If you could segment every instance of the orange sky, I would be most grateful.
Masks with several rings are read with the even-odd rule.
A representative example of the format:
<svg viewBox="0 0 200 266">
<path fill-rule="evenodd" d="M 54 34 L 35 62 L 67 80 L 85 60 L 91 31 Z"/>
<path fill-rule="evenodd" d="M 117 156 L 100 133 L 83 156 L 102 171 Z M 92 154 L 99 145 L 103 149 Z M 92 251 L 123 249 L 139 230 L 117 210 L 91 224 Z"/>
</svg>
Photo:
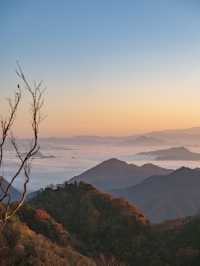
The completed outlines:
<svg viewBox="0 0 200 266">
<path fill-rule="evenodd" d="M 56 98 L 54 90 L 50 87 L 45 96 L 45 105 L 42 113 L 47 116 L 41 127 L 41 136 L 57 136 L 86 135 L 111 135 L 115 136 L 146 132 L 156 130 L 183 128 L 191 127 L 200 125 L 200 112 L 199 101 L 200 91 L 198 91 L 198 85 L 192 80 L 187 80 L 176 84 L 176 89 L 171 87 L 174 81 L 169 82 L 162 86 L 159 81 L 152 84 L 148 83 L 148 90 L 143 88 L 147 84 L 142 84 L 139 91 L 137 86 L 136 94 L 132 86 L 125 89 L 117 88 L 110 88 L 109 91 L 103 88 L 95 91 L 95 93 L 77 96 L 74 92 L 68 93 L 68 89 L 64 90 L 62 97 Z M 25 98 L 23 103 L 20 109 L 16 123 L 17 134 L 21 136 L 29 136 L 30 132 L 29 128 L 28 105 L 27 107 L 28 98 Z M 192 90 L 198 92 L 195 94 L 191 94 L 189 88 L 190 83 L 192 86 Z M 115 94 L 116 90 L 119 93 Z"/>
</svg>

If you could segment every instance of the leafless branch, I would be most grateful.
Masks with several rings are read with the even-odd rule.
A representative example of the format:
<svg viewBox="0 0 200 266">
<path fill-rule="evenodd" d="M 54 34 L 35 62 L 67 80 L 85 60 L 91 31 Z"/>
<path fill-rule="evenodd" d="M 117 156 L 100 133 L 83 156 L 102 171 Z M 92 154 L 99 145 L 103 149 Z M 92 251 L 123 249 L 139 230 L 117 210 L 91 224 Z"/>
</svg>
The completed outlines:
<svg viewBox="0 0 200 266">
<path fill-rule="evenodd" d="M 38 141 L 39 130 L 42 119 L 41 110 L 44 104 L 44 91 L 41 87 L 42 85 L 42 81 L 37 84 L 35 82 L 33 88 L 30 84 L 26 78 L 20 65 L 17 62 L 17 69 L 16 71 L 17 75 L 23 83 L 23 87 L 28 93 L 31 98 L 31 105 L 30 103 L 31 111 L 31 125 L 33 136 L 30 142 L 30 147 L 25 153 L 21 153 L 13 134 L 12 133 L 10 138 L 12 146 L 13 147 L 17 157 L 19 160 L 19 165 L 15 172 L 6 186 L 4 188 L 2 183 L 0 181 L 0 187 L 1 191 L 0 198 L 0 203 L 2 203 L 3 208 L 3 213 L 1 213 L 0 222 L 4 223 L 14 215 L 19 209 L 23 205 L 27 192 L 27 186 L 29 182 L 30 178 L 30 170 L 31 160 L 35 154 L 39 151 L 40 147 Z M 21 88 L 18 84 L 18 89 L 15 94 L 14 100 L 8 98 L 9 110 L 10 110 L 9 115 L 7 119 L 1 119 L 0 122 L 2 135 L 2 139 L 0 145 L 0 168 L 1 170 L 4 153 L 4 146 L 9 135 L 16 117 L 16 113 L 22 97 Z M 10 191 L 12 186 L 18 177 L 20 176 L 23 171 L 25 178 L 23 185 L 23 190 L 20 199 L 15 204 L 11 204 L 11 198 Z"/>
<path fill-rule="evenodd" d="M 8 100 L 9 106 L 9 116 L 6 120 L 6 118 L 1 118 L 0 122 L 1 128 L 1 135 L 0 152 L 0 169 L 2 165 L 3 154 L 3 150 L 6 140 L 8 136 L 9 131 L 11 128 L 15 120 L 17 110 L 21 100 L 22 96 L 20 89 L 18 85 L 18 89 L 15 93 L 15 95 L 13 101 L 10 97 Z"/>
</svg>

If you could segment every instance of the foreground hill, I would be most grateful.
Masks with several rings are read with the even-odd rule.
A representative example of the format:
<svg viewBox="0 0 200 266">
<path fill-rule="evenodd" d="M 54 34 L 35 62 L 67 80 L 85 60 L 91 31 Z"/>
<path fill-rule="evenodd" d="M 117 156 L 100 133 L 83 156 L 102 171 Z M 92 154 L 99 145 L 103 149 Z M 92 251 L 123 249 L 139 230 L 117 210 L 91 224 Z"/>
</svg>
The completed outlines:
<svg viewBox="0 0 200 266">
<path fill-rule="evenodd" d="M 153 222 L 158 222 L 163 221 L 167 219 L 174 219 L 179 217 L 183 217 L 187 216 L 194 215 L 199 211 L 200 207 L 200 169 L 191 169 L 182 167 L 168 175 L 164 176 L 153 176 L 146 179 L 141 183 L 135 186 L 123 189 L 115 190 L 112 193 L 116 195 L 122 197 L 126 199 L 130 202 L 136 204 L 149 218 Z"/>
<path fill-rule="evenodd" d="M 132 243 L 136 238 L 142 235 L 149 228 L 149 223 L 145 216 L 135 207 L 126 201 L 119 199 L 113 199 L 110 195 L 100 192 L 90 185 L 82 183 L 76 184 L 67 184 L 63 187 L 59 187 L 55 190 L 49 188 L 39 194 L 31 203 L 35 208 L 44 208 L 55 220 L 63 225 L 77 240 L 77 244 L 79 249 L 83 254 L 88 255 L 96 256 L 99 254 L 110 254 L 125 262 L 132 255 L 126 253 L 131 249 Z"/>
<path fill-rule="evenodd" d="M 137 154 L 137 156 L 147 157 L 154 160 L 163 160 L 167 161 L 172 160 L 183 160 L 192 161 L 196 161 L 200 160 L 200 153 L 196 153 L 192 152 L 184 147 L 172 147 L 172 148 L 157 150 L 146 152 L 142 152 Z"/>
<path fill-rule="evenodd" d="M 82 181 L 91 184 L 99 189 L 107 191 L 117 188 L 124 188 L 139 183 L 147 177 L 154 175 L 165 175 L 170 173 L 173 171 L 168 169 L 162 168 L 152 164 L 146 164 L 142 166 L 138 166 L 133 164 L 129 164 L 123 161 L 114 158 L 103 162 L 92 168 L 79 175 L 72 178 L 69 182 L 73 183 L 74 181 L 78 182 Z"/>
<path fill-rule="evenodd" d="M 143 265 L 148 266 L 199 266 L 200 256 L 200 239 L 199 235 L 200 219 L 198 218 L 181 219 L 155 226 L 150 225 L 144 215 L 133 206 L 123 200 L 113 198 L 107 194 L 98 191 L 90 185 L 82 183 L 78 184 L 65 184 L 65 186 L 54 189 L 48 188 L 37 196 L 31 203 L 31 213 L 37 212 L 36 210 L 43 208 L 53 217 L 53 223 L 59 223 L 63 225 L 62 230 L 67 230 L 71 237 L 69 241 L 75 243 L 76 250 L 83 254 L 92 258 L 98 266 L 139 266 Z M 27 221 L 33 227 L 37 223 L 34 218 Z M 49 238 L 49 226 L 42 229 Z M 102 259 L 99 264 L 97 258 L 113 258 L 109 261 Z M 54 234 L 55 231 L 54 226 L 50 231 Z M 24 221 L 27 220 L 24 215 Z M 79 265 L 85 265 L 80 263 Z"/>
<path fill-rule="evenodd" d="M 0 266 L 7 266 L 99 266 L 139 266 L 143 265 L 148 266 L 199 266 L 200 256 L 200 219 L 198 216 L 193 218 L 179 219 L 152 226 L 140 211 L 139 211 L 132 205 L 123 200 L 113 198 L 107 194 L 100 192 L 88 184 L 81 183 L 79 184 L 68 184 L 55 190 L 48 188 L 40 193 L 31 204 L 27 204 L 18 212 L 18 217 L 14 217 L 4 228 L 0 230 Z M 51 214 L 47 212 L 48 208 Z"/>
<path fill-rule="evenodd" d="M 69 245 L 64 247 L 58 245 L 52 242 L 47 238 L 41 234 L 38 234 L 32 230 L 26 225 L 22 223 L 17 219 L 15 218 L 6 225 L 2 231 L 1 227 L 0 234 L 0 265 L 3 266 L 43 266 L 75 266 L 79 265 L 88 266 L 96 266 L 95 262 L 91 259 L 85 257 L 80 254 L 76 251 Z"/>
</svg>

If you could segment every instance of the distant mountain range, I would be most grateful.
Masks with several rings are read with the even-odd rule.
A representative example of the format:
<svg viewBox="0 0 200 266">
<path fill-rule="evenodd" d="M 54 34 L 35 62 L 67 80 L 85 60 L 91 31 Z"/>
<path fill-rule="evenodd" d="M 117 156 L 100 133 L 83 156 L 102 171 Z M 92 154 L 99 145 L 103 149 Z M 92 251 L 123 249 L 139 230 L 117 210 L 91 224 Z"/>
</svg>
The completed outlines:
<svg viewBox="0 0 200 266">
<path fill-rule="evenodd" d="M 174 147 L 166 149 L 161 149 L 147 152 L 143 152 L 136 154 L 138 156 L 143 158 L 145 157 L 151 160 L 166 160 L 164 161 L 173 160 L 183 160 L 192 161 L 196 161 L 200 160 L 200 153 L 196 153 L 192 152 L 186 148 L 184 147 Z"/>
<path fill-rule="evenodd" d="M 129 164 L 123 161 L 113 158 L 103 162 L 92 168 L 79 175 L 72 178 L 69 182 L 73 182 L 77 181 L 78 182 L 82 181 L 91 184 L 100 189 L 107 191 L 118 188 L 123 188 L 137 184 L 144 180 L 147 177 L 154 175 L 164 175 L 168 174 L 172 172 L 172 170 L 163 168 L 152 164 L 146 164 L 139 166 L 133 164 Z"/>
<path fill-rule="evenodd" d="M 185 135 L 190 136 L 188 135 L 192 136 L 196 136 L 194 135 L 199 136 L 200 134 L 200 127 L 190 127 L 192 128 L 176 129 L 169 129 L 158 131 L 153 131 L 149 133 L 147 133 L 147 135 L 156 136 L 157 136 L 157 137 L 162 135 L 163 136 L 168 136 L 166 137 L 172 136 L 170 137 L 179 136 L 187 136 Z"/>
<path fill-rule="evenodd" d="M 140 135 L 136 135 L 124 137 L 121 141 L 122 142 L 131 144 L 131 143 L 135 144 L 140 143 L 141 145 L 144 144 L 144 146 L 153 145 L 151 146 L 164 145 L 195 145 L 199 146 L 200 144 L 200 127 L 195 127 L 193 128 L 183 129 L 179 129 L 167 130 L 150 132 L 144 133 Z"/>
<path fill-rule="evenodd" d="M 86 145 L 102 144 L 129 145 L 145 146 L 174 145 L 200 145 L 200 127 L 193 127 L 195 128 L 166 130 L 160 131 L 149 132 L 141 134 L 135 134 L 128 136 L 99 136 L 87 135 L 70 137 L 62 138 L 45 138 L 41 139 L 41 142 L 45 142 L 62 143 L 77 145 L 85 144 Z"/>
<path fill-rule="evenodd" d="M 152 222 L 158 222 L 170 219 L 174 219 L 179 217 L 183 217 L 198 214 L 200 207 L 200 169 L 191 169 L 183 167 L 165 176 L 158 175 L 149 177 L 139 184 L 123 189 L 114 190 L 113 194 L 127 199 L 130 202 L 136 204 L 147 216 Z"/>
<path fill-rule="evenodd" d="M 192 127 L 194 128 L 180 129 L 166 130 L 160 131 L 156 131 L 145 134 L 145 135 L 150 137 L 159 138 L 163 140 L 168 142 L 168 144 L 174 145 L 172 144 L 179 145 L 200 145 L 200 127 Z"/>
<path fill-rule="evenodd" d="M 194 215 L 200 210 L 200 168 L 192 169 L 184 167 L 176 170 L 164 169 L 152 164 L 146 164 L 142 166 L 138 166 L 121 161 L 117 159 L 110 159 L 88 170 L 80 175 L 73 178 L 68 183 L 81 182 L 85 182 L 93 185 L 99 189 L 110 193 L 118 197 L 122 197 L 126 199 L 131 203 L 135 204 L 146 214 L 150 221 L 155 223 L 170 219 L 174 219 L 187 216 Z"/>
<path fill-rule="evenodd" d="M 120 143 L 123 144 L 133 145 L 140 146 L 157 146 L 167 144 L 167 142 L 159 138 L 150 136 L 140 135 L 142 136 L 134 137 L 136 136 L 131 137 L 127 137 Z"/>
<path fill-rule="evenodd" d="M 167 144 L 166 140 L 162 140 L 161 138 L 152 136 L 148 136 L 147 134 L 141 135 L 134 135 L 136 134 L 129 136 L 122 136 L 118 137 L 112 136 L 86 136 L 88 135 L 82 136 L 77 136 L 65 138 L 50 138 L 42 139 L 43 142 L 47 141 L 48 142 L 59 143 L 61 142 L 69 144 L 78 145 L 83 145 L 81 144 L 87 145 L 102 144 L 119 145 L 123 145 L 152 146 L 162 145 Z"/>
</svg>

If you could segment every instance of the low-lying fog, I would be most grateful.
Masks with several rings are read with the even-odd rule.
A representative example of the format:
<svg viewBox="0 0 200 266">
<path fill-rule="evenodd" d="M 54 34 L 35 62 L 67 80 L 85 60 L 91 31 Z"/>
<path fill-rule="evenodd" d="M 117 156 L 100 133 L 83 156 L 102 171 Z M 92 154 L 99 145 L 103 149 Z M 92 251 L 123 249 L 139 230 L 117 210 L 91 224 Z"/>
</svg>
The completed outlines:
<svg viewBox="0 0 200 266">
<path fill-rule="evenodd" d="M 32 166 L 31 182 L 28 189 L 32 191 L 51 184 L 59 184 L 84 171 L 107 159 L 114 157 L 132 163 L 139 165 L 146 163 L 153 163 L 165 167 L 175 169 L 184 165 L 193 168 L 200 167 L 200 161 L 149 161 L 148 159 L 140 160 L 134 156 L 136 153 L 141 152 L 155 150 L 163 148 L 167 148 L 171 147 L 167 145 L 145 146 L 125 145 L 109 144 L 85 144 L 73 145 L 64 140 L 60 141 L 51 139 L 41 141 L 41 153 L 33 159 Z M 8 149 L 6 152 L 6 157 L 1 174 L 8 179 L 11 175 L 17 165 L 17 159 L 15 154 Z M 200 147 L 196 146 L 184 146 L 194 152 L 200 152 Z M 16 188 L 20 189 L 22 184 L 22 177 L 20 177 L 15 184 Z"/>
</svg>

